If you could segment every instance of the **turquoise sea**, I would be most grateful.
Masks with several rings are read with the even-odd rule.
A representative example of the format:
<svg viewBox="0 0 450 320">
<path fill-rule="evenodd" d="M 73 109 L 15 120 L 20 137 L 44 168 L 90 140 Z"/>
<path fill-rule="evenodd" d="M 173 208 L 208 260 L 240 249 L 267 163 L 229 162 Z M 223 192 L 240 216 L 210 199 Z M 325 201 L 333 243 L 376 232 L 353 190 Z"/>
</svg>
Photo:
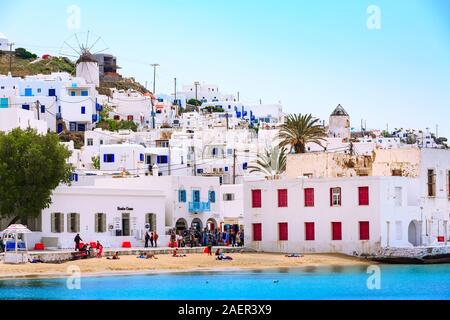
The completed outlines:
<svg viewBox="0 0 450 320">
<path fill-rule="evenodd" d="M 142 275 L 128 275 L 96 277 L 81 277 L 80 281 L 69 281 L 69 287 L 79 287 L 79 289 L 68 289 L 67 278 L 39 279 L 22 279 L 0 280 L 0 299 L 89 299 L 125 299 L 136 299 L 191 300 L 204 299 L 208 300 L 227 299 L 237 300 L 266 299 L 280 300 L 285 299 L 349 299 L 353 300 L 378 299 L 441 299 L 450 300 L 450 265 L 379 265 L 379 270 L 367 272 L 367 267 L 354 266 L 350 267 L 306 267 L 302 268 L 215 272 L 167 273 Z"/>
</svg>

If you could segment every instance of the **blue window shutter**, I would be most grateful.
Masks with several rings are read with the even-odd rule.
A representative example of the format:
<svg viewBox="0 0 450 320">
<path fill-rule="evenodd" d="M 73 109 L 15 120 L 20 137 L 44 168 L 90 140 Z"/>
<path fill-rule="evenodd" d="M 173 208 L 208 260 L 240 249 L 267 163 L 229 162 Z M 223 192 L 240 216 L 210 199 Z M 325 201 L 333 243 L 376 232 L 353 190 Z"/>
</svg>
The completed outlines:
<svg viewBox="0 0 450 320">
<path fill-rule="evenodd" d="M 81 92 L 81 96 L 88 96 L 88 91 L 84 90 L 82 91 Z"/>
<path fill-rule="evenodd" d="M 41 105 L 40 107 L 41 109 L 41 113 L 45 113 L 46 109 L 45 111 L 45 105 Z"/>
<path fill-rule="evenodd" d="M 140 153 L 140 160 L 141 162 L 144 161 L 144 154 Z"/>
<path fill-rule="evenodd" d="M 107 156 L 108 155 L 104 154 L 103 161 L 105 164 L 107 161 Z"/>
<path fill-rule="evenodd" d="M 114 159 L 114 154 L 112 154 L 111 157 L 111 162 L 112 162 L 116 161 Z"/>
<path fill-rule="evenodd" d="M 56 90 L 54 89 L 49 89 L 48 97 L 49 96 L 56 96 Z"/>
<path fill-rule="evenodd" d="M 25 104 L 23 106 L 22 104 L 22 109 L 26 110 L 30 110 L 30 106 Z"/>
<path fill-rule="evenodd" d="M 86 112 L 86 108 L 87 107 L 83 106 L 81 108 L 81 114 L 85 114 Z"/>
<path fill-rule="evenodd" d="M 32 96 L 32 88 L 25 88 L 25 96 Z"/>
</svg>

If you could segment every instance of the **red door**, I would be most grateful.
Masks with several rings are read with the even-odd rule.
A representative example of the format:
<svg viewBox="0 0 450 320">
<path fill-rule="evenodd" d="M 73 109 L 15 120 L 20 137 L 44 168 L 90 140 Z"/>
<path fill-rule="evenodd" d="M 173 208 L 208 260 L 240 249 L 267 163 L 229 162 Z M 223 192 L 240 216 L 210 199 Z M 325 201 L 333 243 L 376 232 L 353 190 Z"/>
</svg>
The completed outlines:
<svg viewBox="0 0 450 320">
<path fill-rule="evenodd" d="M 337 240 L 342 240 L 342 223 L 340 222 L 332 222 L 332 240 L 336 241 Z"/>
<path fill-rule="evenodd" d="M 365 186 L 366 187 L 359 187 L 359 205 L 361 206 L 365 205 L 369 205 L 369 187 Z"/>
<path fill-rule="evenodd" d="M 257 224 L 253 224 L 253 241 L 262 241 L 262 224 L 260 223 L 255 223 Z"/>
<path fill-rule="evenodd" d="M 278 207 L 287 207 L 288 205 L 288 194 L 287 189 L 279 189 L 278 192 Z"/>
<path fill-rule="evenodd" d="M 288 241 L 288 223 L 279 223 L 279 241 Z"/>
<path fill-rule="evenodd" d="M 305 225 L 305 240 L 307 241 L 311 241 L 315 240 L 315 226 L 313 222 L 306 222 Z"/>
<path fill-rule="evenodd" d="M 252 190 L 252 208 L 261 208 L 261 190 Z"/>
<path fill-rule="evenodd" d="M 305 203 L 305 207 L 314 207 L 314 189 L 312 188 L 306 188 L 305 190 L 304 188 Z"/>
<path fill-rule="evenodd" d="M 370 240 L 370 231 L 369 222 L 367 221 L 360 221 L 359 224 L 360 240 Z"/>
</svg>

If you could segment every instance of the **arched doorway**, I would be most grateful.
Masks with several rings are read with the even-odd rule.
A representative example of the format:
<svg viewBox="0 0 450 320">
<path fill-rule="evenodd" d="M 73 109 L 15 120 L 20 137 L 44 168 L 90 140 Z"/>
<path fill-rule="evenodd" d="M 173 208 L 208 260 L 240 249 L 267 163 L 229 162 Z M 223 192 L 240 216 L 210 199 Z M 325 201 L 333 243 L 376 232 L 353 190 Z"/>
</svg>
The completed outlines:
<svg viewBox="0 0 450 320">
<path fill-rule="evenodd" d="M 408 241 L 414 246 L 419 246 L 420 244 L 421 229 L 419 224 L 416 220 L 412 220 L 414 221 L 411 221 L 408 227 Z"/>
<path fill-rule="evenodd" d="M 196 230 L 199 231 L 201 231 L 203 229 L 203 225 L 201 220 L 198 218 L 194 218 L 191 224 L 191 227 Z"/>
<path fill-rule="evenodd" d="M 146 213 L 146 229 L 148 229 L 148 231 L 156 231 L 157 226 L 156 221 L 156 214 L 152 213 L 148 213 L 147 215 Z"/>
<path fill-rule="evenodd" d="M 215 231 L 217 228 L 217 223 L 215 219 L 213 218 L 211 218 L 207 220 L 207 227 L 209 231 Z"/>
<path fill-rule="evenodd" d="M 176 225 L 175 225 L 177 232 L 180 232 L 186 230 L 188 228 L 188 224 L 186 220 L 183 218 L 181 218 L 176 221 Z"/>
</svg>

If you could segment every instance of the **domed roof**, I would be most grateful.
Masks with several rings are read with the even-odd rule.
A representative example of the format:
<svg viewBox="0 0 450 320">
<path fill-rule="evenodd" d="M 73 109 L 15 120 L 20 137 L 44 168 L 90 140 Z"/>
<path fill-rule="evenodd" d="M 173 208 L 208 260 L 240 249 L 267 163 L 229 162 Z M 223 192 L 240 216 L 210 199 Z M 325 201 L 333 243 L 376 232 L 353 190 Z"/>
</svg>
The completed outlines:
<svg viewBox="0 0 450 320">
<path fill-rule="evenodd" d="M 332 113 L 331 116 L 349 116 L 349 115 L 341 105 L 339 104 Z"/>
</svg>

